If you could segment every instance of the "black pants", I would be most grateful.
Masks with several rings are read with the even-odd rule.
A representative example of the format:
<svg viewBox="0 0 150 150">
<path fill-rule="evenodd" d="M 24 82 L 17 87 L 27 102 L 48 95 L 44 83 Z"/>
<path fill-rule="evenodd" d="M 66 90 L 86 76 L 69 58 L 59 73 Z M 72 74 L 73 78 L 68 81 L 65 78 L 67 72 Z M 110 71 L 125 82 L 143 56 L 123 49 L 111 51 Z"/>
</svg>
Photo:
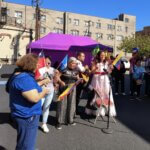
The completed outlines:
<svg viewBox="0 0 150 150">
<path fill-rule="evenodd" d="M 145 93 L 146 95 L 150 95 L 150 75 L 146 73 L 145 76 Z"/>
<path fill-rule="evenodd" d="M 135 91 L 136 93 L 137 91 L 137 95 L 139 98 L 140 94 L 141 88 L 142 83 L 141 85 L 137 85 L 136 80 L 133 79 L 132 83 L 132 87 L 131 96 L 133 96 Z"/>
<path fill-rule="evenodd" d="M 80 102 L 81 97 L 81 93 L 83 89 L 84 84 L 82 83 L 81 83 L 77 85 L 76 92 L 76 111 L 78 111 L 78 106 Z"/>
<path fill-rule="evenodd" d="M 136 89 L 134 88 L 136 88 L 136 84 L 134 79 L 133 78 L 133 74 L 131 72 L 130 77 L 130 89 L 131 95 L 132 97 Z"/>
<path fill-rule="evenodd" d="M 142 85 L 136 85 L 136 87 L 137 97 L 139 97 L 140 96 L 141 86 Z"/>
<path fill-rule="evenodd" d="M 93 89 L 92 91 L 88 89 L 87 90 L 88 100 L 86 106 L 86 108 L 93 110 L 96 110 L 94 106 L 91 106 L 91 102 L 95 95 L 95 91 Z"/>
<path fill-rule="evenodd" d="M 116 76 L 115 79 L 115 92 L 118 93 L 119 91 L 119 82 L 121 85 L 121 93 L 124 93 L 124 75 L 118 76 L 120 77 Z"/>
</svg>

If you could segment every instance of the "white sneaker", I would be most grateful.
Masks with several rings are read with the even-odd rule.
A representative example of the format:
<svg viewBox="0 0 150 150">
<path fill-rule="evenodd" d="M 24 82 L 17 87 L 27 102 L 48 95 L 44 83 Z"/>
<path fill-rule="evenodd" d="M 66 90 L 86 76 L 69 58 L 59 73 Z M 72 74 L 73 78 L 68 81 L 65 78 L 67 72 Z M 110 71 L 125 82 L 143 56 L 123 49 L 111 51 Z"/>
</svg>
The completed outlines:
<svg viewBox="0 0 150 150">
<path fill-rule="evenodd" d="M 118 95 L 117 91 L 115 94 L 116 95 Z"/>
<path fill-rule="evenodd" d="M 49 131 L 49 130 L 46 124 L 43 124 L 41 127 L 43 131 L 43 132 L 48 133 Z"/>
</svg>

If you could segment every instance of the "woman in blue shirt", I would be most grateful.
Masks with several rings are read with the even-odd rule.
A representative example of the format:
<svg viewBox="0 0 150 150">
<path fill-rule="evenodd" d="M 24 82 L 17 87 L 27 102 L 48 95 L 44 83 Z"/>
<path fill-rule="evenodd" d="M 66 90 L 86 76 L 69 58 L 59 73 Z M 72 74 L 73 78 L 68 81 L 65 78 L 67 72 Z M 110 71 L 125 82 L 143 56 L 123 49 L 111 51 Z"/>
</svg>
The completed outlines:
<svg viewBox="0 0 150 150">
<path fill-rule="evenodd" d="M 136 90 L 133 92 L 137 92 L 137 98 L 135 99 L 140 100 L 141 100 L 140 97 L 140 92 L 141 86 L 143 82 L 144 75 L 145 71 L 144 67 L 141 66 L 141 60 L 139 59 L 137 59 L 135 63 L 135 65 L 133 69 L 133 78 L 134 82 L 133 87 L 135 88 L 132 88 Z"/>
<path fill-rule="evenodd" d="M 16 150 L 32 150 L 36 149 L 34 148 L 36 140 L 37 130 L 38 129 L 39 117 L 41 113 L 41 98 L 42 98 L 48 93 L 48 89 L 41 89 L 40 85 L 49 83 L 49 79 L 46 79 L 42 81 L 38 84 L 34 78 L 34 73 L 37 68 L 38 60 L 38 56 L 34 54 L 28 54 L 24 56 L 19 60 L 18 60 L 16 64 L 18 67 L 17 71 L 15 72 L 9 80 L 8 84 L 10 103 L 11 115 L 17 124 L 17 141 Z"/>
</svg>

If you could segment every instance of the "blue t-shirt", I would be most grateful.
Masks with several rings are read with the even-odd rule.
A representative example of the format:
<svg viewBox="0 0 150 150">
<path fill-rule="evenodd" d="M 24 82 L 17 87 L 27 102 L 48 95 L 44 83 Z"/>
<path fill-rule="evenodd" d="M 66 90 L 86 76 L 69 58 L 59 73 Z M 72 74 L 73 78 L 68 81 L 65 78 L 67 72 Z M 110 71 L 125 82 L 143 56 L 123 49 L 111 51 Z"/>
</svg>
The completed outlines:
<svg viewBox="0 0 150 150">
<path fill-rule="evenodd" d="M 38 92 L 41 92 L 42 90 L 43 89 L 39 86 L 34 78 L 34 75 L 30 73 L 22 73 L 18 75 L 15 75 L 10 82 L 9 86 L 9 90 L 10 106 L 12 114 L 12 116 L 16 116 L 26 118 L 30 117 L 34 115 L 40 115 L 42 111 L 41 106 L 41 99 L 39 102 L 35 103 L 33 103 L 28 100 L 22 96 L 22 92 L 31 91 L 29 90 L 37 89 Z"/>
<path fill-rule="evenodd" d="M 142 80 L 144 76 L 145 71 L 144 67 L 140 66 L 139 67 L 137 66 L 134 67 L 133 78 L 137 80 L 140 79 Z"/>
</svg>

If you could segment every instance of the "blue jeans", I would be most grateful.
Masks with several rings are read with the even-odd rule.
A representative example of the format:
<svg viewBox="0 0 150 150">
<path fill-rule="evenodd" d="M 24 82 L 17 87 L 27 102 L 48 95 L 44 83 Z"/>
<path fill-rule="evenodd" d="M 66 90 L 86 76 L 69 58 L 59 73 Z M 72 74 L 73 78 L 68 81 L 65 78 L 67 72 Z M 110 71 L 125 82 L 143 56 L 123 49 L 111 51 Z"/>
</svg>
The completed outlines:
<svg viewBox="0 0 150 150">
<path fill-rule="evenodd" d="M 43 100 L 44 100 L 43 103 L 43 116 L 42 121 L 43 123 L 47 123 L 49 112 L 50 105 L 52 101 L 54 94 L 54 92 L 50 92 L 52 93 L 47 94 Z"/>
<path fill-rule="evenodd" d="M 16 150 L 35 150 L 35 145 L 36 141 L 37 133 L 39 122 L 39 117 L 41 116 L 37 115 L 35 115 L 33 116 L 28 118 L 24 118 L 16 117 L 14 119 L 17 124 L 17 141 Z"/>
</svg>

